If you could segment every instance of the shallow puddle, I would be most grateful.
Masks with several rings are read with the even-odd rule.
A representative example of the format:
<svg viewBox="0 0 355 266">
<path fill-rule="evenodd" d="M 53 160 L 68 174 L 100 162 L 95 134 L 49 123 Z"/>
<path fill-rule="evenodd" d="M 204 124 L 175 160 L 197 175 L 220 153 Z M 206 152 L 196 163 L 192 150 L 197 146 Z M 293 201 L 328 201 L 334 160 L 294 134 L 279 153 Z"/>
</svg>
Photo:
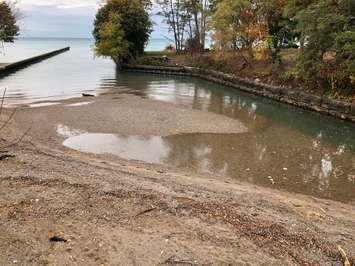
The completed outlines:
<svg viewBox="0 0 355 266">
<path fill-rule="evenodd" d="M 68 107 L 78 107 L 88 105 L 94 103 L 92 102 L 77 102 L 79 103 L 75 103 L 66 105 Z"/>
<path fill-rule="evenodd" d="M 109 154 L 116 155 L 124 159 L 141 161 L 149 163 L 161 163 L 169 156 L 170 148 L 162 137 L 156 136 L 129 136 L 109 134 L 101 134 L 86 133 L 70 137 L 63 142 L 64 146 L 83 152 L 99 154 Z"/>
<path fill-rule="evenodd" d="M 58 102 L 41 102 L 43 103 L 38 103 L 30 104 L 29 106 L 32 108 L 43 107 L 47 106 L 51 106 L 61 104 Z"/>
</svg>

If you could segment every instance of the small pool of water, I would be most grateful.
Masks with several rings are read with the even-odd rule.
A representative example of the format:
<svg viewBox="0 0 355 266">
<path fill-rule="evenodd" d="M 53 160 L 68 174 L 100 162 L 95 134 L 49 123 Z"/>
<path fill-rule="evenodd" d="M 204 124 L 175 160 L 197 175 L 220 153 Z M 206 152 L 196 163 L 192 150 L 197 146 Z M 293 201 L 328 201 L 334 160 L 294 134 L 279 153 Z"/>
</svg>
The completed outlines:
<svg viewBox="0 0 355 266">
<path fill-rule="evenodd" d="M 163 163 L 165 158 L 167 158 L 170 152 L 170 149 L 165 140 L 159 136 L 126 136 L 122 135 L 106 134 L 86 133 L 70 137 L 63 142 L 64 146 L 83 152 L 99 154 L 112 154 L 130 160 L 135 160 L 150 163 Z"/>
</svg>

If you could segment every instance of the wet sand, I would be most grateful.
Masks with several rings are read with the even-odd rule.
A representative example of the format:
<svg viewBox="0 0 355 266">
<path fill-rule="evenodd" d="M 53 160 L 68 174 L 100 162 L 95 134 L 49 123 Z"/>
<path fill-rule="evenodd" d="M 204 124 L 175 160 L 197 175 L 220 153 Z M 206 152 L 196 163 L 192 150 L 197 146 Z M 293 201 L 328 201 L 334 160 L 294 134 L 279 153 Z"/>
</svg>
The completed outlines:
<svg viewBox="0 0 355 266">
<path fill-rule="evenodd" d="M 189 109 L 179 105 L 158 101 L 143 99 L 137 96 L 118 94 L 109 94 L 98 97 L 86 97 L 58 102 L 37 103 L 32 106 L 37 108 L 25 108 L 18 111 L 16 115 L 16 122 L 23 129 L 33 124 L 31 134 L 41 139 L 48 137 L 52 134 L 57 135 L 56 129 L 58 125 L 62 125 L 71 128 L 87 132 L 116 133 L 131 135 L 150 135 L 163 136 L 187 133 L 242 133 L 247 132 L 246 126 L 238 120 L 229 118 L 225 116 L 202 111 Z"/>
<path fill-rule="evenodd" d="M 207 265 L 342 265 L 342 258 L 336 246 L 341 245 L 346 252 L 351 264 L 355 263 L 355 209 L 353 205 L 259 187 L 234 180 L 208 178 L 160 166 L 124 160 L 114 157 L 81 153 L 61 146 L 64 137 L 57 133 L 59 124 L 83 131 L 108 133 L 162 135 L 199 132 L 244 134 L 248 129 L 237 120 L 199 111 L 188 110 L 183 107 L 129 96 L 117 96 L 107 95 L 102 97 L 77 99 L 62 102 L 58 105 L 45 106 L 17 111 L 14 122 L 1 134 L 0 147 L 7 144 L 32 124 L 31 132 L 20 144 L 7 148 L 15 157 L 0 161 L 0 264 L 39 265 Z M 94 103 L 70 107 L 66 105 L 94 101 Z"/>
</svg>

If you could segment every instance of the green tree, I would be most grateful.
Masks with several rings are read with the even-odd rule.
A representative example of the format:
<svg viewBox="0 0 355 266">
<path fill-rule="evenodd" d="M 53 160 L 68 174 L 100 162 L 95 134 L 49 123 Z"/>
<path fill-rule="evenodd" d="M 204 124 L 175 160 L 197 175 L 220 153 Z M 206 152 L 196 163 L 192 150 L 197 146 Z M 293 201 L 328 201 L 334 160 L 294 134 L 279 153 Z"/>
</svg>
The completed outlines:
<svg viewBox="0 0 355 266">
<path fill-rule="evenodd" d="M 93 34 L 95 39 L 96 53 L 101 56 L 111 57 L 118 65 L 125 63 L 129 60 L 143 54 L 146 45 L 150 36 L 152 25 L 148 12 L 150 2 L 145 0 L 108 0 L 104 6 L 100 8 L 96 16 Z"/>
<path fill-rule="evenodd" d="M 287 0 L 265 0 L 261 7 L 260 14 L 266 24 L 267 36 L 268 49 L 269 53 L 269 57 L 272 62 L 281 61 L 280 53 L 282 49 L 289 48 L 298 48 L 299 34 L 295 31 L 296 27 L 296 22 L 294 18 L 288 14 L 286 9 L 287 5 Z"/>
<path fill-rule="evenodd" d="M 307 81 L 313 86 L 320 88 L 325 92 L 330 88 L 333 93 L 341 91 L 355 92 L 354 85 L 355 67 L 355 40 L 354 5 L 352 0 L 319 0 L 309 5 L 305 8 L 296 13 L 296 18 L 298 23 L 297 28 L 302 37 L 304 44 L 300 51 L 298 66 L 299 75 Z"/>
<path fill-rule="evenodd" d="M 100 40 L 101 41 L 97 42 L 95 50 L 98 55 L 110 57 L 114 60 L 117 65 L 119 65 L 121 60 L 125 58 L 129 58 L 129 42 L 125 38 L 125 33 L 122 26 L 122 20 L 120 16 L 114 13 L 111 13 L 107 22 L 102 23 L 99 30 Z"/>
<path fill-rule="evenodd" d="M 19 32 L 19 28 L 16 23 L 17 23 L 17 20 L 14 12 L 11 7 L 8 3 L 3 1 L 4 2 L 0 2 L 0 42 L 13 42 L 16 36 L 18 36 Z"/>
</svg>

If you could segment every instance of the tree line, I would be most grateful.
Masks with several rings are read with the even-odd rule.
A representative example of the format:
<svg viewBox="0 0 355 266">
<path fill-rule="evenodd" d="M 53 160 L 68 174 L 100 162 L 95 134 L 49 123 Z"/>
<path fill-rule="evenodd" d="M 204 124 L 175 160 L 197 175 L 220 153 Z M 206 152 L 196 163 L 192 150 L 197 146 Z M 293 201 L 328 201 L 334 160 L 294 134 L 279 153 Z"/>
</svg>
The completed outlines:
<svg viewBox="0 0 355 266">
<path fill-rule="evenodd" d="M 354 90 L 355 78 L 355 1 L 351 0 L 158 0 L 154 3 L 160 8 L 158 14 L 162 16 L 171 33 L 176 53 L 190 52 L 194 54 L 205 52 L 207 38 L 211 38 L 213 51 L 239 54 L 248 62 L 255 57 L 255 50 L 261 51 L 272 64 L 281 63 L 281 54 L 285 49 L 294 48 L 298 51 L 297 67 L 295 72 L 296 76 L 312 86 L 334 90 Z M 99 11 L 96 18 L 94 35 L 96 39 L 96 49 L 99 54 L 113 57 L 116 62 L 125 61 L 143 54 L 144 48 L 148 41 L 152 26 L 150 16 L 152 3 L 148 0 L 109 0 Z"/>
<path fill-rule="evenodd" d="M 285 49 L 294 48 L 298 49 L 298 56 L 295 76 L 302 79 L 311 86 L 334 91 L 349 91 L 355 94 L 355 0 L 350 0 L 160 0 L 161 13 L 174 37 L 176 52 L 190 51 L 194 53 L 200 53 L 204 51 L 207 34 L 211 36 L 214 51 L 237 53 L 246 60 L 255 58 L 255 50 L 263 52 L 270 63 L 281 63 L 281 54 Z"/>
<path fill-rule="evenodd" d="M 209 37 L 213 44 L 212 51 L 226 53 L 234 53 L 243 57 L 247 63 L 255 57 L 255 51 L 261 51 L 271 64 L 281 64 L 281 53 L 287 49 L 296 48 L 298 53 L 295 75 L 314 87 L 330 89 L 334 91 L 341 90 L 354 90 L 355 76 L 355 1 L 351 0 L 158 0 L 153 3 L 159 7 L 158 14 L 162 16 L 171 33 L 176 53 L 182 53 L 189 52 L 193 54 L 205 53 L 206 47 L 206 41 Z M 152 2 L 148 0 L 109 0 L 99 11 L 96 17 L 94 34 L 96 41 L 96 50 L 98 54 L 112 57 L 117 63 L 127 61 L 132 58 L 142 55 L 152 29 L 152 24 L 150 16 L 152 12 Z"/>
</svg>

